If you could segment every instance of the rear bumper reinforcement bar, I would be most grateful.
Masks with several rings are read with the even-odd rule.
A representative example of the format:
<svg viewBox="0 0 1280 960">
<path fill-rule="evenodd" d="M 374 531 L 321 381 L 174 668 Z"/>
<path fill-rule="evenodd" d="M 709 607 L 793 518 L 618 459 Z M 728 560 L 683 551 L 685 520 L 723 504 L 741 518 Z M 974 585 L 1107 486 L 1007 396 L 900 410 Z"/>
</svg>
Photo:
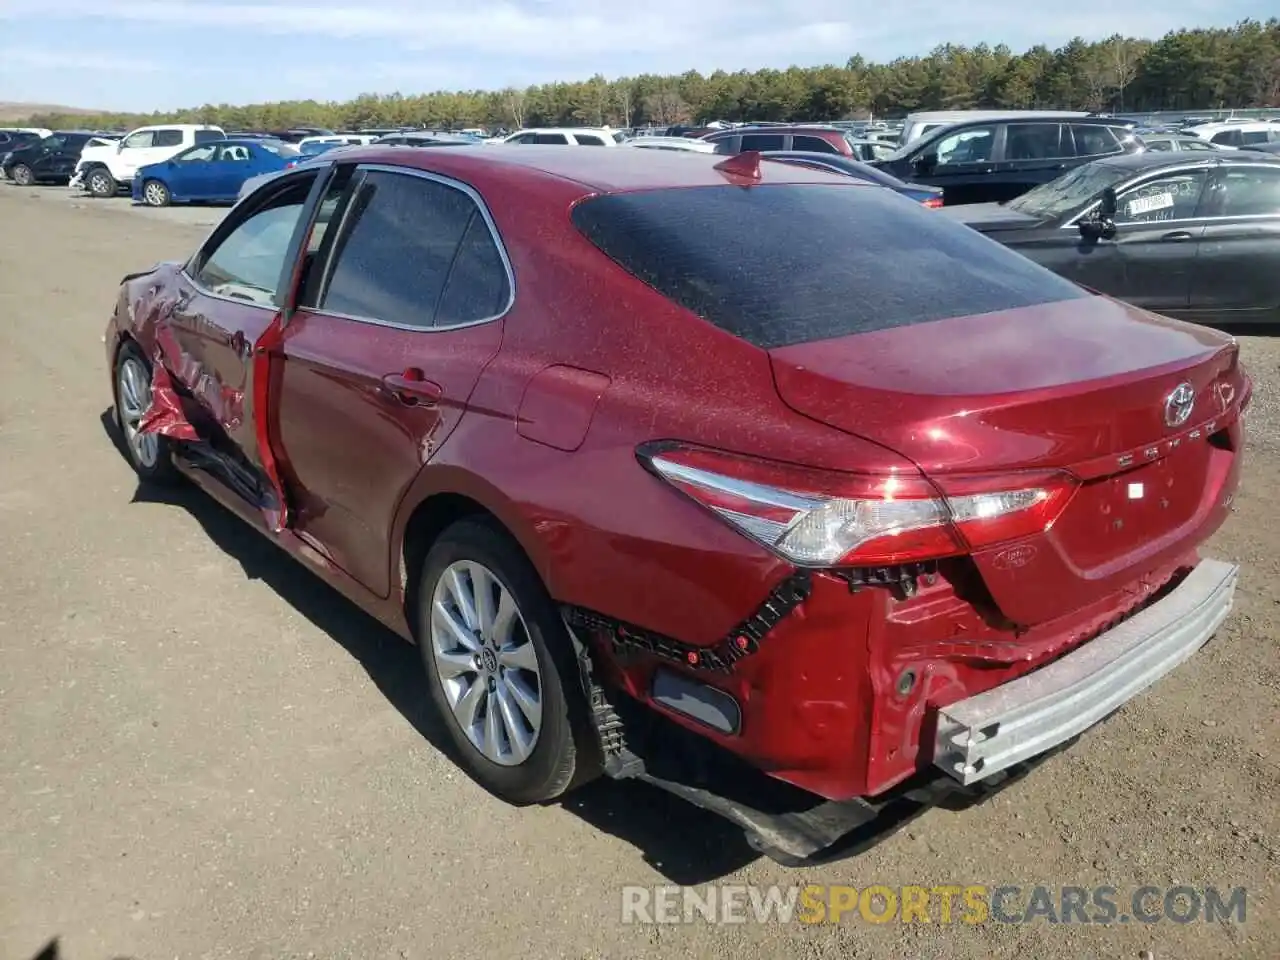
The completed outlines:
<svg viewBox="0 0 1280 960">
<path fill-rule="evenodd" d="M 954 779 L 967 786 L 1050 749 L 1095 724 L 1191 657 L 1215 632 L 1232 608 L 1239 566 L 1217 560 L 1203 560 L 1170 594 L 1069 654 L 1037 670 L 988 691 L 939 709 L 933 762 Z"/>
</svg>

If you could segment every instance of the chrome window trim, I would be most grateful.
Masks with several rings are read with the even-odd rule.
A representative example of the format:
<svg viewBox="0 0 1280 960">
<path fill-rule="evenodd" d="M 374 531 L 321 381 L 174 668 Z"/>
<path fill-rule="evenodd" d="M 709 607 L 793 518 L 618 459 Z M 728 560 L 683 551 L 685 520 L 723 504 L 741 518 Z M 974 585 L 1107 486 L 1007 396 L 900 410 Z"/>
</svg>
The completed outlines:
<svg viewBox="0 0 1280 960">
<path fill-rule="evenodd" d="M 1280 170 L 1280 164 L 1273 164 L 1262 162 L 1250 162 L 1223 164 L 1214 160 L 1205 159 L 1188 166 L 1165 168 L 1149 176 L 1152 181 L 1163 175 L 1188 173 L 1205 169 L 1211 176 L 1215 170 L 1253 169 Z M 1154 221 L 1162 224 L 1179 223 L 1205 223 L 1278 218 L 1280 214 L 1253 214 L 1247 215 L 1181 218 L 1162 221 Z M 1101 201 L 1099 200 L 1092 203 L 1059 229 L 1077 229 L 1078 221 L 1094 211 Z M 1123 188 L 1116 191 L 1118 195 L 1141 184 L 1144 176 L 1140 175 L 1124 184 Z M 1116 226 L 1125 226 L 1133 224 L 1125 223 Z"/>
<path fill-rule="evenodd" d="M 417 177 L 460 191 L 469 197 L 480 213 L 488 229 L 491 240 L 497 248 L 508 281 L 508 298 L 505 306 L 496 314 L 471 321 L 443 326 L 423 326 L 403 324 L 372 317 L 346 314 L 325 309 L 321 306 L 313 307 L 299 304 L 298 308 L 320 315 L 393 329 L 421 333 L 448 332 L 495 322 L 506 317 L 514 307 L 516 299 L 516 284 L 514 272 L 508 253 L 489 209 L 478 191 L 466 183 L 432 171 L 383 163 L 369 163 L 357 165 L 357 172 L 379 172 Z"/>
</svg>

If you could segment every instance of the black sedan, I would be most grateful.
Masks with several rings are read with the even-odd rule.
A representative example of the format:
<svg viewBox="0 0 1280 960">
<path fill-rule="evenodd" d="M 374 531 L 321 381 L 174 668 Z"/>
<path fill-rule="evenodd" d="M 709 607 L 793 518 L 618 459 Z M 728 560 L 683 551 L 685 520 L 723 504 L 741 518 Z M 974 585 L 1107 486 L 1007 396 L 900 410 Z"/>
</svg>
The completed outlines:
<svg viewBox="0 0 1280 960">
<path fill-rule="evenodd" d="M 1092 162 L 1005 203 L 946 207 L 939 213 L 957 219 L 1073 281 L 1147 309 L 1180 318 L 1207 323 L 1280 322 L 1280 159 L 1240 150 L 1212 153 L 1139 153 Z"/>
</svg>

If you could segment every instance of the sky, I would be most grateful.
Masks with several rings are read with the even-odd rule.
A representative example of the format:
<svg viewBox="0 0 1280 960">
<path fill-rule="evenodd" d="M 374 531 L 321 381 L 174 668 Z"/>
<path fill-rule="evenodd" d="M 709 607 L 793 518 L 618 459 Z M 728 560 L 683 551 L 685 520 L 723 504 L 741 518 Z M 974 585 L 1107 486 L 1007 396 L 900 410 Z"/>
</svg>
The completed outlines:
<svg viewBox="0 0 1280 960">
<path fill-rule="evenodd" d="M 0 101 L 38 102 L 112 110 L 150 111 L 218 103 L 250 103 L 289 99 L 343 100 L 367 92 L 410 94 L 442 89 L 498 89 L 513 85 L 654 73 L 751 69 L 846 62 L 855 52 L 875 62 L 924 53 L 938 44 L 1004 43 L 1018 51 L 1039 43 L 1055 47 L 1078 35 L 1095 40 L 1115 33 L 1152 38 L 1179 27 L 1222 26 L 1275 13 L 1275 0 L 1073 0 L 1069 3 L 1019 0 L 898 0 L 894 5 L 863 0 L 364 0 L 0 0 Z"/>
</svg>

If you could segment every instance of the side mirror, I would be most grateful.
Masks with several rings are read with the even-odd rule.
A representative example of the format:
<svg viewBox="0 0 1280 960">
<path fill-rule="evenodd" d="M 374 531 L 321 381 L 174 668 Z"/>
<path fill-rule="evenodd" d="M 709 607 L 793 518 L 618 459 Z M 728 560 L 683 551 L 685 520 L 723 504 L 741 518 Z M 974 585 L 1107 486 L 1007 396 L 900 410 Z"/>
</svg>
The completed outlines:
<svg viewBox="0 0 1280 960">
<path fill-rule="evenodd" d="M 1108 187 L 1103 190 L 1100 206 L 1098 212 L 1098 216 L 1107 220 L 1113 219 L 1117 211 L 1117 198 L 1116 193 L 1113 187 Z"/>
<path fill-rule="evenodd" d="M 938 157 L 936 153 L 926 152 L 916 157 L 912 162 L 912 166 L 915 173 L 921 175 L 929 175 L 936 167 L 938 163 Z"/>
<path fill-rule="evenodd" d="M 1095 242 L 1102 239 L 1113 239 L 1117 233 L 1116 225 L 1110 216 L 1104 215 L 1100 209 L 1092 215 L 1078 221 L 1077 226 L 1082 239 Z"/>
</svg>

